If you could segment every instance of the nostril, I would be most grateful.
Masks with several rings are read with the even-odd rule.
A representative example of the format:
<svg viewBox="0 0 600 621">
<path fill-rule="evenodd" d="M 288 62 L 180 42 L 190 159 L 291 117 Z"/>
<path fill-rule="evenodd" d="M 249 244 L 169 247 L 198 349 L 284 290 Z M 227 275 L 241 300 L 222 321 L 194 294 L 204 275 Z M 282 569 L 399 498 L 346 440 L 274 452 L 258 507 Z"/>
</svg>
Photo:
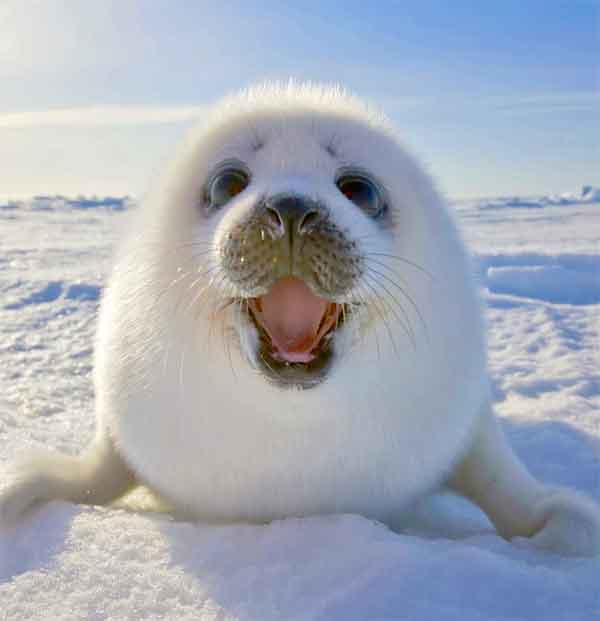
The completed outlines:
<svg viewBox="0 0 600 621">
<path fill-rule="evenodd" d="M 307 232 L 315 226 L 320 219 L 320 213 L 316 210 L 310 210 L 302 217 L 298 225 L 298 230 L 301 234 Z"/>
<path fill-rule="evenodd" d="M 284 224 L 282 220 L 281 216 L 278 211 L 274 208 L 266 205 L 266 212 L 270 223 L 274 226 L 280 229 L 284 229 Z"/>
</svg>

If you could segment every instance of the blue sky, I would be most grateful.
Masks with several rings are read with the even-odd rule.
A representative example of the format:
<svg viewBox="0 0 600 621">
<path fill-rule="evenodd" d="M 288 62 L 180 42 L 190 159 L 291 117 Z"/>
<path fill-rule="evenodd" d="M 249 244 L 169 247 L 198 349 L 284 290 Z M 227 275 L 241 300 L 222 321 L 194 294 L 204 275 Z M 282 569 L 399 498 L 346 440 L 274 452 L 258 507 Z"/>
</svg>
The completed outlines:
<svg viewBox="0 0 600 621">
<path fill-rule="evenodd" d="M 340 83 L 380 105 L 396 123 L 406 144 L 423 160 L 444 191 L 454 197 L 562 192 L 586 183 L 600 184 L 599 4 L 594 0 L 419 1 L 262 3 L 224 2 L 217 3 L 170 0 L 76 2 L 65 0 L 4 0 L 0 5 L 0 193 L 6 197 L 45 192 L 140 194 L 196 117 L 219 96 L 264 78 L 297 78 Z"/>
</svg>

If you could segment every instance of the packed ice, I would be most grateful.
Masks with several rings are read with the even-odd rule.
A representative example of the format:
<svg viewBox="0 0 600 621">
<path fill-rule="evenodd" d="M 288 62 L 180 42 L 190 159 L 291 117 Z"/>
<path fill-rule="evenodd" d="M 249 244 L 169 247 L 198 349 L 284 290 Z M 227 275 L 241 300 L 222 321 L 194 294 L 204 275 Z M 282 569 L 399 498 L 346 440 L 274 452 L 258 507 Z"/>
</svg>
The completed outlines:
<svg viewBox="0 0 600 621">
<path fill-rule="evenodd" d="M 440 493 L 418 505 L 400 533 L 356 515 L 293 518 L 265 525 L 217 525 L 176 522 L 166 513 L 155 512 L 151 499 L 141 491 L 127 508 L 95 508 L 53 503 L 30 515 L 22 525 L 0 532 L 0 618 L 14 620 L 134 619 L 205 620 L 335 620 L 588 621 L 600 618 L 600 559 L 570 559 L 532 549 L 525 541 L 509 543 L 499 537 L 481 512 L 462 499 Z M 496 409 L 518 454 L 537 477 L 549 482 L 574 487 L 600 501 L 600 189 L 585 185 L 581 190 L 557 196 L 495 198 L 454 202 L 453 206 L 470 249 L 486 307 L 491 375 Z M 5 483 L 8 464 L 22 452 L 40 444 L 73 453 L 87 444 L 93 432 L 93 392 L 90 379 L 96 315 L 102 288 L 109 273 L 112 250 L 136 201 L 129 197 L 83 197 L 41 196 L 26 200 L 0 202 L 0 490 Z"/>
</svg>

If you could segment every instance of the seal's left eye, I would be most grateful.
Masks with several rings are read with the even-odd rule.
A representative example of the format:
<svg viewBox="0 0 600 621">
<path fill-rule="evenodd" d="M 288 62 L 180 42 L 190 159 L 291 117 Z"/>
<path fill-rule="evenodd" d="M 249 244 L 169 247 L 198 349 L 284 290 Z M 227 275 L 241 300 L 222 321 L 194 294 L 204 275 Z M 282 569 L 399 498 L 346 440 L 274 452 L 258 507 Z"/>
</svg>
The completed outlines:
<svg viewBox="0 0 600 621">
<path fill-rule="evenodd" d="M 375 218 L 382 214 L 385 209 L 385 204 L 379 191 L 375 183 L 366 177 L 359 174 L 347 174 L 339 178 L 336 183 L 337 187 L 344 196 L 353 203 L 362 209 L 370 216 Z"/>
<path fill-rule="evenodd" d="M 245 171 L 237 169 L 228 169 L 218 174 L 210 183 L 208 194 L 208 199 L 211 207 L 218 208 L 222 206 L 235 196 L 241 193 L 247 186 L 249 182 L 249 176 Z"/>
</svg>

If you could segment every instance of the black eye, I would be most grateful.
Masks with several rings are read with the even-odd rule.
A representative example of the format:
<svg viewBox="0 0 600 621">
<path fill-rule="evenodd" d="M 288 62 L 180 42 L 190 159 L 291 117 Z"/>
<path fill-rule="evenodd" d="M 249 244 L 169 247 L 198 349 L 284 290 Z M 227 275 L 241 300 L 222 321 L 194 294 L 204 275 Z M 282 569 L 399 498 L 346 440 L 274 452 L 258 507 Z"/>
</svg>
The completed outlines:
<svg viewBox="0 0 600 621">
<path fill-rule="evenodd" d="M 370 216 L 375 218 L 381 215 L 385 209 L 385 204 L 380 192 L 374 182 L 366 177 L 356 174 L 349 174 L 340 177 L 336 183 L 338 188 L 346 198 L 366 212 Z"/>
<path fill-rule="evenodd" d="M 208 197 L 209 206 L 213 208 L 218 208 L 222 206 L 235 196 L 239 194 L 248 186 L 249 180 L 249 176 L 245 171 L 238 169 L 228 169 L 221 172 L 212 179 L 208 188 Z"/>
</svg>

